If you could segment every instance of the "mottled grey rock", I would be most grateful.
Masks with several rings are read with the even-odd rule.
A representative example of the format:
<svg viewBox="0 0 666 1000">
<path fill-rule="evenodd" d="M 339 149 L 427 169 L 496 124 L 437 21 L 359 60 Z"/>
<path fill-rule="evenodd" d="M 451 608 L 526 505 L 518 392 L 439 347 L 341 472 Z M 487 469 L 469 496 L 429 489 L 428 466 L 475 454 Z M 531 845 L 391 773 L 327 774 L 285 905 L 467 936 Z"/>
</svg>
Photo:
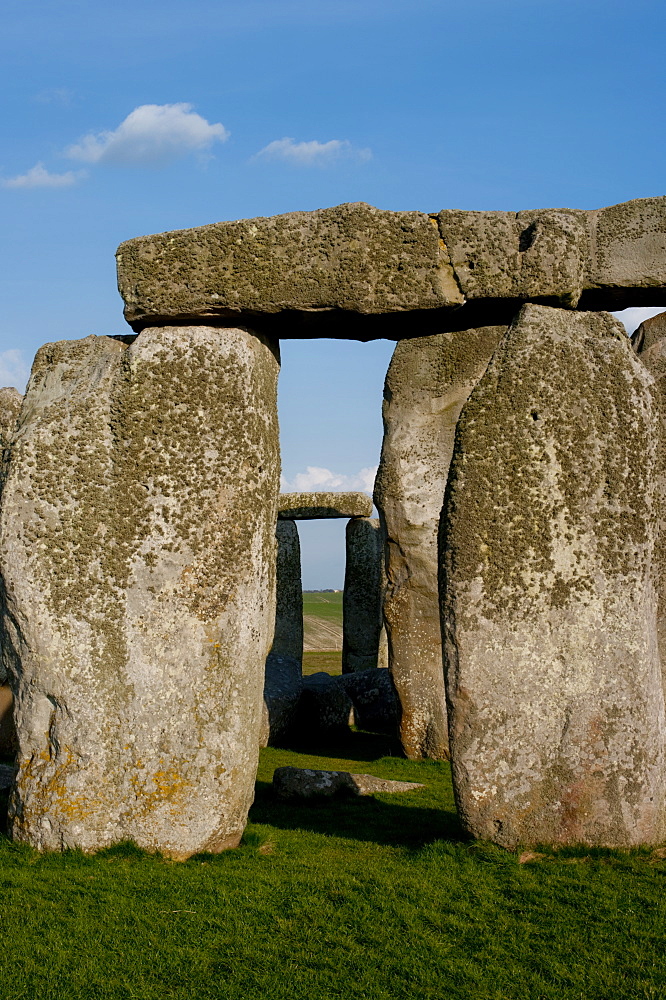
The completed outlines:
<svg viewBox="0 0 666 1000">
<path fill-rule="evenodd" d="M 631 337 L 631 342 L 636 353 L 641 354 L 666 337 L 666 310 L 642 322 Z"/>
<path fill-rule="evenodd" d="M 337 730 L 346 730 L 352 720 L 352 702 L 343 685 L 339 676 L 335 677 L 322 671 L 304 677 L 302 693 L 293 727 L 294 734 L 301 736 L 306 735 L 329 734 Z"/>
<path fill-rule="evenodd" d="M 238 844 L 252 798 L 258 753 L 264 662 L 272 639 L 276 509 L 279 465 L 276 410 L 277 352 L 269 343 L 245 330 L 197 327 L 147 329 L 130 345 L 105 337 L 46 345 L 37 354 L 3 493 L 0 558 L 7 593 L 3 613 L 3 655 L 14 673 L 20 770 L 10 804 L 11 836 L 41 849 L 75 847 L 90 851 L 126 838 L 179 859 L 201 850 L 217 851 Z"/>
<path fill-rule="evenodd" d="M 463 302 L 445 251 L 441 248 L 437 229 L 428 216 L 419 212 L 384 212 L 362 202 L 321 210 L 216 224 L 133 239 L 120 245 L 117 255 L 119 289 L 125 301 L 125 318 L 136 329 L 155 321 L 231 316 L 240 312 L 275 313 L 284 310 L 345 310 L 360 313 L 379 313 L 458 305 Z"/>
<path fill-rule="evenodd" d="M 468 833 L 508 847 L 540 843 L 582 843 L 621 847 L 662 841 L 665 835 L 664 700 L 657 647 L 654 548 L 656 526 L 654 492 L 658 424 L 652 379 L 632 352 L 620 322 L 605 314 L 575 313 L 530 304 L 521 310 L 460 416 L 442 526 L 442 609 L 454 787 L 461 820 Z"/>
<path fill-rule="evenodd" d="M 368 517 L 372 512 L 372 499 L 366 494 L 362 492 L 302 492 L 298 493 L 281 493 L 278 498 L 278 519 L 299 520 L 363 517 Z"/>
<path fill-rule="evenodd" d="M 504 298 L 522 300 L 545 297 L 565 306 L 575 307 L 582 293 L 585 282 L 589 250 L 588 213 L 584 211 L 554 209 L 517 212 L 475 212 L 456 210 L 443 210 L 438 217 L 440 231 L 449 251 L 457 279 L 467 300 Z"/>
<path fill-rule="evenodd" d="M 654 477 L 656 491 L 655 502 L 659 524 L 655 548 L 655 559 L 658 582 L 657 587 L 658 593 L 657 630 L 664 687 L 666 691 L 666 311 L 642 323 L 635 332 L 632 338 L 632 346 L 654 379 L 659 420 L 660 439 L 656 472 Z"/>
<path fill-rule="evenodd" d="M 385 668 L 380 668 L 345 674 L 335 680 L 342 686 L 352 702 L 355 724 L 364 729 L 374 732 L 392 735 L 396 735 L 398 731 L 399 715 L 399 702 L 389 670 Z"/>
<path fill-rule="evenodd" d="M 15 431 L 23 400 L 23 396 L 13 387 L 0 388 L 0 449 L 4 452 L 10 443 Z"/>
<path fill-rule="evenodd" d="M 397 344 L 386 378 L 383 409 L 384 437 L 374 499 L 385 527 L 387 539 L 387 585 L 384 612 L 389 642 L 389 665 L 402 707 L 400 730 L 405 753 L 412 759 L 427 757 L 442 759 L 449 757 L 438 594 L 437 534 L 459 413 L 506 329 L 502 327 L 488 327 L 406 340 Z"/>
<path fill-rule="evenodd" d="M 264 707 L 260 745 L 265 746 L 279 740 L 289 728 L 298 705 L 302 690 L 303 622 L 303 601 L 301 575 L 301 558 L 298 531 L 294 521 L 278 521 L 276 528 L 277 553 L 276 570 L 276 607 L 273 643 L 266 661 L 264 692 Z"/>
<path fill-rule="evenodd" d="M 384 554 L 384 536 L 378 519 L 364 518 L 354 518 L 349 521 L 346 528 L 346 556 L 343 598 L 343 627 L 342 674 L 358 671 L 363 671 L 387 665 L 387 649 L 382 610 L 385 587 Z"/>
<path fill-rule="evenodd" d="M 626 306 L 649 305 L 660 305 L 664 300 L 666 289 L 666 196 L 633 200 L 588 213 L 590 233 L 590 261 L 585 285 L 590 303 L 597 309 L 620 309 Z"/>
<path fill-rule="evenodd" d="M 277 797 L 283 800 L 303 800 L 329 798 L 340 795 L 363 796 L 378 793 L 395 793 L 411 791 L 425 786 L 420 783 L 387 780 L 364 774 L 354 774 L 342 771 L 331 771 L 304 769 L 287 766 L 275 769 L 273 780 L 273 788 Z"/>
<path fill-rule="evenodd" d="M 137 331 L 147 325 L 243 315 L 250 317 L 294 312 L 313 317 L 313 330 L 325 323 L 327 336 L 357 339 L 386 335 L 377 328 L 362 330 L 347 321 L 334 325 L 329 322 L 332 309 L 366 316 L 438 309 L 442 319 L 441 330 L 460 328 L 459 307 L 465 303 L 487 303 L 496 318 L 498 303 L 545 302 L 571 308 L 619 309 L 624 306 L 659 304 L 666 290 L 666 197 L 639 199 L 593 211 L 562 208 L 507 212 L 473 212 L 448 209 L 430 217 L 418 212 L 389 212 L 359 202 L 316 211 L 230 222 L 142 237 L 122 243 L 118 251 L 118 281 L 128 321 Z M 412 335 L 408 324 L 390 333 L 398 338 Z M 281 333 L 294 337 L 292 321 Z"/>
<path fill-rule="evenodd" d="M 598 210 L 544 209 L 517 212 L 474 212 L 444 209 L 438 216 L 441 235 L 447 247 L 456 277 L 467 301 L 501 299 L 542 301 L 573 308 L 582 300 L 597 309 L 619 309 L 625 306 L 659 304 L 666 289 L 666 197 L 634 200 Z"/>
</svg>

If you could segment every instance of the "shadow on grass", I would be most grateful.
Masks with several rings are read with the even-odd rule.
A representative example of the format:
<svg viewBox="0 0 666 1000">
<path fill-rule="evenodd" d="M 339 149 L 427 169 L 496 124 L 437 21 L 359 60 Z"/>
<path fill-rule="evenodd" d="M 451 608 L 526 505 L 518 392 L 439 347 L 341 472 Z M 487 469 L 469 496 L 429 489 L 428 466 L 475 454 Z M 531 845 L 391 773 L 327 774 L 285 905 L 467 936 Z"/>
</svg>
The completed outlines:
<svg viewBox="0 0 666 1000">
<path fill-rule="evenodd" d="M 399 740 L 391 736 L 350 729 L 325 737 L 318 733 L 312 736 L 291 737 L 279 745 L 280 749 L 291 750 L 296 752 L 325 758 L 338 759 L 368 763 L 386 757 L 404 758 L 404 754 Z"/>
<path fill-rule="evenodd" d="M 419 848 L 440 840 L 464 841 L 468 839 L 462 830 L 455 812 L 447 810 L 384 801 L 373 796 L 350 796 L 310 803 L 286 803 L 275 798 L 271 783 L 260 781 L 256 785 L 256 797 L 249 816 L 250 822 L 270 825 L 279 829 L 308 832 L 340 837 L 387 846 Z M 419 792 L 407 792 L 400 795 L 416 796 Z"/>
</svg>

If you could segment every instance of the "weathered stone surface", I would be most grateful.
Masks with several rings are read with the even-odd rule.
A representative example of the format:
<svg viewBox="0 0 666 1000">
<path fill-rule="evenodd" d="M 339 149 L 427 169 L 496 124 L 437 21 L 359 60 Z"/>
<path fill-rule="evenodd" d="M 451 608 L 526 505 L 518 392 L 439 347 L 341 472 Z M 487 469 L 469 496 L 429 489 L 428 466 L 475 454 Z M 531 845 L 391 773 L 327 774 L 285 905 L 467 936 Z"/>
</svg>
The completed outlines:
<svg viewBox="0 0 666 1000">
<path fill-rule="evenodd" d="M 0 490 L 2 481 L 6 475 L 9 458 L 9 446 L 15 430 L 23 399 L 22 395 L 13 387 L 0 388 Z M 0 747 L 14 744 L 15 738 L 13 731 L 11 704 L 3 708 L 4 714 L 3 719 L 0 723 Z M 0 685 L 5 684 L 8 680 L 6 671 L 0 659 Z"/>
<path fill-rule="evenodd" d="M 278 498 L 278 517 L 282 520 L 304 520 L 338 518 L 369 517 L 372 512 L 372 499 L 366 494 L 362 492 L 303 492 L 299 493 L 281 493 Z"/>
<path fill-rule="evenodd" d="M 347 673 L 386 666 L 388 654 L 382 611 L 385 586 L 384 555 L 384 536 L 378 519 L 366 518 L 354 518 L 349 521 L 346 528 L 346 556 L 343 598 L 343 627 L 342 672 Z"/>
<path fill-rule="evenodd" d="M 379 793 L 396 793 L 410 791 L 425 787 L 419 783 L 380 779 L 368 774 L 354 774 L 342 771 L 331 771 L 304 769 L 286 766 L 275 770 L 273 778 L 273 789 L 278 798 L 285 800 L 303 800 L 329 798 L 340 795 L 364 796 Z"/>
<path fill-rule="evenodd" d="M 389 665 L 402 707 L 400 730 L 403 746 L 408 757 L 448 758 L 448 742 L 438 595 L 437 535 L 458 418 L 462 407 L 484 370 L 505 329 L 499 326 L 400 341 L 396 348 L 386 378 L 383 409 L 384 439 L 375 486 L 375 502 L 385 526 L 387 541 L 387 587 L 384 610 L 389 642 Z"/>
<path fill-rule="evenodd" d="M 467 301 L 501 299 L 543 301 L 567 307 L 588 303 L 597 309 L 618 309 L 629 305 L 659 304 L 666 289 L 666 197 L 634 200 L 594 211 L 550 209 L 509 212 L 476 212 L 444 210 L 438 216 L 441 235 L 448 249 L 456 277 Z"/>
<path fill-rule="evenodd" d="M 389 670 L 385 668 L 380 668 L 345 674 L 335 680 L 341 685 L 351 700 L 354 712 L 354 721 L 357 726 L 373 732 L 395 735 L 398 731 L 399 713 L 399 702 Z"/>
<path fill-rule="evenodd" d="M 443 210 L 438 217 L 441 233 L 449 251 L 457 278 L 467 300 L 506 298 L 520 300 L 544 298 L 575 308 L 585 284 L 589 250 L 588 213 L 583 211 L 553 209 L 517 212 L 475 212 L 455 210 Z"/>
<path fill-rule="evenodd" d="M 352 720 L 352 702 L 339 678 L 322 671 L 304 677 L 302 693 L 293 727 L 294 733 L 300 735 L 311 735 L 326 734 L 339 730 L 347 729 Z"/>
<path fill-rule="evenodd" d="M 300 545 L 297 527 L 293 521 L 278 521 L 276 528 L 277 553 L 276 572 L 276 603 L 275 624 L 272 647 L 267 658 L 264 689 L 264 705 L 260 746 L 278 741 L 287 730 L 293 719 L 302 692 L 303 614 L 303 606 Z"/>
<path fill-rule="evenodd" d="M 666 311 L 643 321 L 635 331 L 631 338 L 631 342 L 636 353 L 641 354 L 666 337 Z"/>
<path fill-rule="evenodd" d="M 661 305 L 666 289 L 666 196 L 633 200 L 588 213 L 590 218 L 590 260 L 585 288 L 590 291 L 590 299 L 596 309 L 616 309 L 633 305 Z"/>
<path fill-rule="evenodd" d="M 89 851 L 126 838 L 175 858 L 238 844 L 252 797 L 259 742 L 264 664 L 273 630 L 274 537 L 279 466 L 276 409 L 277 358 L 272 346 L 246 330 L 197 327 L 147 329 L 130 345 L 105 337 L 46 345 L 37 354 L 3 494 L 0 555 L 7 596 L 3 610 L 3 655 L 14 676 L 20 771 L 9 806 L 12 836 L 44 850 L 73 846 Z"/>
<path fill-rule="evenodd" d="M 8 446 L 14 433 L 22 404 L 23 400 L 23 396 L 13 387 L 0 388 L 0 448 L 4 451 Z"/>
<path fill-rule="evenodd" d="M 507 300 L 511 303 L 533 301 L 574 308 L 618 309 L 628 305 L 659 304 L 666 290 L 666 197 L 639 199 L 593 211 L 563 208 L 505 212 L 443 211 L 432 217 L 418 212 L 388 212 L 358 202 L 322 210 L 217 224 L 133 239 L 122 244 L 118 251 L 118 281 L 128 322 L 138 330 L 148 325 L 244 315 L 318 314 L 327 336 L 364 339 L 387 335 L 378 329 L 327 323 L 332 309 L 364 317 L 436 309 L 449 316 L 451 330 L 460 328 L 458 310 L 462 304 Z M 409 327 L 396 327 L 391 337 L 412 336 Z M 280 335 L 300 336 L 293 321 Z"/>
<path fill-rule="evenodd" d="M 652 379 L 632 353 L 621 325 L 609 315 L 568 312 L 530 304 L 521 310 L 460 416 L 442 526 L 442 608 L 454 786 L 461 819 L 468 832 L 508 847 L 543 842 L 626 846 L 663 840 L 665 834 L 664 703 L 656 638 L 654 473 L 657 455 L 657 418 Z"/>
<path fill-rule="evenodd" d="M 285 310 L 347 310 L 365 314 L 432 308 L 445 305 L 459 305 L 463 301 L 445 252 L 440 246 L 438 230 L 427 215 L 417 212 L 384 212 L 362 202 L 321 210 L 216 224 L 133 239 L 121 244 L 117 253 L 119 290 L 125 301 L 125 318 L 136 329 L 154 322 L 234 315 L 239 312 L 273 313 Z"/>
<path fill-rule="evenodd" d="M 657 580 L 658 607 L 657 614 L 657 631 L 664 686 L 666 692 L 666 312 L 645 321 L 637 329 L 632 337 L 632 346 L 654 379 L 659 417 L 660 440 L 655 478 L 655 503 L 657 511 L 658 529 L 655 547 L 655 560 Z"/>
</svg>

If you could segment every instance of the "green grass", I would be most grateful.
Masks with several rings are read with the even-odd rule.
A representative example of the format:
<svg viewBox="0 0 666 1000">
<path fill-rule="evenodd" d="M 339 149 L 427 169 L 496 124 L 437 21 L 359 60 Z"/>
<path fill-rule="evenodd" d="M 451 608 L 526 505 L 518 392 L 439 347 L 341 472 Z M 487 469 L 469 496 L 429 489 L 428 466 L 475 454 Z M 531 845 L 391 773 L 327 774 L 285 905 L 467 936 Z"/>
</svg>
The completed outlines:
<svg viewBox="0 0 666 1000">
<path fill-rule="evenodd" d="M 343 592 L 313 592 L 303 594 L 303 611 L 305 615 L 314 615 L 334 623 L 342 625 L 343 600 Z"/>
<path fill-rule="evenodd" d="M 390 739 L 355 733 L 317 752 L 268 749 L 262 752 L 255 803 L 242 848 L 217 856 L 201 855 L 183 864 L 169 863 L 126 844 L 88 858 L 76 851 L 43 856 L 0 838 L 0 868 L 3 959 L 0 988 L 1 1000 L 280 1000 L 618 1000 L 666 998 L 666 862 L 659 852 L 548 851 L 530 863 L 520 864 L 518 855 L 465 840 L 458 827 L 447 764 L 404 761 Z M 383 795 L 311 806 L 280 804 L 273 800 L 269 784 L 274 768 L 283 764 L 356 770 L 386 777 L 426 782 L 423 790 L 395 796 Z"/>
<path fill-rule="evenodd" d="M 302 673 L 306 676 L 322 671 L 327 672 L 332 675 L 341 674 L 342 670 L 342 655 L 341 651 L 304 651 Z"/>
</svg>

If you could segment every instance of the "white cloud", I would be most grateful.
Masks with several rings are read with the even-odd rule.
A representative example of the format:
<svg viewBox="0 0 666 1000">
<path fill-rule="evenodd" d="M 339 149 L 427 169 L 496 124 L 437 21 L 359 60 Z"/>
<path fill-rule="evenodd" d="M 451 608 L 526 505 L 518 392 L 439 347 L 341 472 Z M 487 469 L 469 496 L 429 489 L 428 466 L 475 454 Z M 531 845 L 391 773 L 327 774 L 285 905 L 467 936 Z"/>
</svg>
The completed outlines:
<svg viewBox="0 0 666 1000">
<path fill-rule="evenodd" d="M 0 386 L 15 387 L 19 392 L 23 393 L 30 373 L 30 365 L 26 360 L 21 350 L 15 349 L 11 349 L 0 353 Z"/>
<path fill-rule="evenodd" d="M 335 473 L 328 469 L 321 467 L 308 466 L 306 472 L 297 473 L 291 482 L 281 476 L 281 491 L 286 492 L 311 492 L 362 491 L 372 495 L 377 466 L 364 468 L 357 473 L 351 475 Z"/>
<path fill-rule="evenodd" d="M 666 305 L 658 307 L 631 307 L 621 311 L 617 311 L 613 313 L 624 325 L 629 335 L 631 335 L 643 321 L 662 312 L 666 311 Z"/>
<path fill-rule="evenodd" d="M 137 107 L 121 123 L 115 130 L 88 134 L 65 151 L 68 157 L 90 163 L 112 163 L 126 165 L 162 165 L 192 151 L 205 151 L 216 141 L 225 141 L 230 134 L 221 123 L 212 124 L 191 109 L 193 105 L 186 103 L 160 105 L 150 104 Z"/>
<path fill-rule="evenodd" d="M 315 140 L 311 141 L 296 142 L 292 137 L 285 137 L 270 143 L 256 154 L 253 158 L 282 160 L 296 166 L 327 166 L 344 159 L 354 159 L 364 162 L 370 159 L 372 155 L 370 148 L 355 149 L 349 141 L 335 139 L 322 143 Z"/>
<path fill-rule="evenodd" d="M 86 176 L 85 171 L 68 171 L 64 173 L 51 173 L 44 167 L 43 163 L 39 162 L 24 174 L 1 180 L 2 186 L 9 188 L 35 188 L 39 187 L 58 188 L 73 186 L 77 181 Z"/>
</svg>

